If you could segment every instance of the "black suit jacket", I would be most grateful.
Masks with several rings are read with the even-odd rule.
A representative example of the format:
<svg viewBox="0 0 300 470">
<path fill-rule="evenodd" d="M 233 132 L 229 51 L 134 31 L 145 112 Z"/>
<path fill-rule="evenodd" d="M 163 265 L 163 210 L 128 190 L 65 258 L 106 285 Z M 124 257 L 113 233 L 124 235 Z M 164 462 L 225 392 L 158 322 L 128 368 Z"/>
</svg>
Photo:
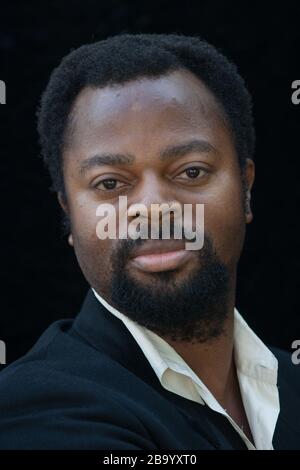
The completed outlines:
<svg viewBox="0 0 300 470">
<path fill-rule="evenodd" d="M 143 449 L 147 450 L 168 449 L 194 450 L 201 449 L 247 449 L 238 434 L 224 417 L 205 406 L 179 396 L 163 388 L 140 348 L 123 323 L 103 307 L 90 289 L 81 310 L 75 320 L 61 320 L 54 323 L 46 330 L 32 349 L 23 357 L 9 366 L 0 373 L 0 449 L 7 449 Z M 271 347 L 279 361 L 279 388 L 281 409 L 274 436 L 273 443 L 275 449 L 300 449 L 300 366 L 292 365 L 290 354 Z"/>
</svg>

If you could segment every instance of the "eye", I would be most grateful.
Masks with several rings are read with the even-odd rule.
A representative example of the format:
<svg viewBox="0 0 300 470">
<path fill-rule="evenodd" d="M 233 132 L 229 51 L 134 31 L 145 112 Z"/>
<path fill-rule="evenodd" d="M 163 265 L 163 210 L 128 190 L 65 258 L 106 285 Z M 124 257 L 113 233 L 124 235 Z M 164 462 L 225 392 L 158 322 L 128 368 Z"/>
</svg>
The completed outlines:
<svg viewBox="0 0 300 470">
<path fill-rule="evenodd" d="M 118 180 L 114 178 L 107 178 L 100 181 L 95 185 L 95 188 L 104 191 L 112 191 L 117 190 L 121 188 L 126 185 Z"/>
<path fill-rule="evenodd" d="M 192 166 L 187 168 L 178 176 L 180 178 L 178 179 L 189 180 L 196 180 L 201 178 L 207 175 L 209 171 L 204 168 L 197 166 Z"/>
</svg>

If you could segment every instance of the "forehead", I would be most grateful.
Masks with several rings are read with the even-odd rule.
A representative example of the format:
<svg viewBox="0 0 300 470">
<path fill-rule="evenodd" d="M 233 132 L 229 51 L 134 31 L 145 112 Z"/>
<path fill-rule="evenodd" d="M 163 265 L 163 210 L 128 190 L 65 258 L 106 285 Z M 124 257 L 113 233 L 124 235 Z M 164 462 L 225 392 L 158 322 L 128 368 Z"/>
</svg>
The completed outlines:
<svg viewBox="0 0 300 470">
<path fill-rule="evenodd" d="M 216 133 L 228 133 L 229 129 L 225 119 L 225 114 L 221 105 L 203 82 L 190 72 L 185 70 L 177 70 L 162 76 L 153 78 L 146 77 L 130 81 L 124 84 L 110 85 L 102 88 L 90 87 L 84 88 L 77 97 L 72 108 L 69 123 L 69 138 L 66 142 L 73 148 L 84 148 L 100 142 L 104 145 L 109 144 L 115 145 L 117 141 L 127 142 L 132 139 L 145 143 L 145 139 L 155 141 L 165 138 L 171 140 L 180 133 L 187 133 L 204 132 L 209 135 Z"/>
</svg>

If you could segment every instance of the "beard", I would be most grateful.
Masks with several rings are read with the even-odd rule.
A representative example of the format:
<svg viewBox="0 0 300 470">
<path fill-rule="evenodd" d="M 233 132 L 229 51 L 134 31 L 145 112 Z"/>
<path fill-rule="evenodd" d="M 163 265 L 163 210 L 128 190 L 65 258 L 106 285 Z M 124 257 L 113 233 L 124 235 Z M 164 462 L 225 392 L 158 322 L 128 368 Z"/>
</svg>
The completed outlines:
<svg viewBox="0 0 300 470">
<path fill-rule="evenodd" d="M 120 311 L 133 321 L 161 336 L 174 341 L 182 341 L 192 343 L 204 343 L 221 335 L 224 330 L 224 326 L 228 313 L 229 284 L 230 278 L 228 268 L 218 257 L 211 237 L 206 233 L 202 249 L 195 252 L 197 264 L 196 268 L 192 270 L 181 280 L 176 279 L 176 269 L 167 271 L 152 273 L 148 283 L 134 276 L 128 271 L 127 264 L 132 250 L 144 243 L 142 239 L 133 240 L 129 239 L 121 240 L 112 253 L 111 260 L 112 273 L 111 284 L 111 303 Z"/>
</svg>

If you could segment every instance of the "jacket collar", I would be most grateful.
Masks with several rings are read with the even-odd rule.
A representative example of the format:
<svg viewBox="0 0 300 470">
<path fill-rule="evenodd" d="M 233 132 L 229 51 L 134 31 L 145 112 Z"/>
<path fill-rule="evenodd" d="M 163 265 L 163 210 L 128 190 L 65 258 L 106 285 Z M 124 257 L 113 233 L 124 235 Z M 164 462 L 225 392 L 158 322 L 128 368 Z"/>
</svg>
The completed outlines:
<svg viewBox="0 0 300 470">
<path fill-rule="evenodd" d="M 146 359 L 139 346 L 134 339 L 121 320 L 110 313 L 96 298 L 92 290 L 93 289 L 89 289 L 80 311 L 73 323 L 73 327 L 79 335 L 83 337 L 88 343 L 114 360 L 146 382 L 153 386 L 159 383 L 156 375 L 152 368 Z"/>
<path fill-rule="evenodd" d="M 76 332 L 95 348 L 106 355 L 150 385 L 190 415 L 195 413 L 195 406 L 204 407 L 166 390 L 162 387 L 155 373 L 136 342 L 121 320 L 109 312 L 96 298 L 93 291 L 89 289 L 80 311 L 74 321 L 73 326 Z M 278 382 L 280 402 L 280 412 L 276 426 L 273 442 L 275 449 L 292 449 L 299 448 L 300 438 L 300 386 L 299 373 L 295 366 L 288 364 L 287 354 L 275 348 L 269 347 L 278 359 Z"/>
</svg>

